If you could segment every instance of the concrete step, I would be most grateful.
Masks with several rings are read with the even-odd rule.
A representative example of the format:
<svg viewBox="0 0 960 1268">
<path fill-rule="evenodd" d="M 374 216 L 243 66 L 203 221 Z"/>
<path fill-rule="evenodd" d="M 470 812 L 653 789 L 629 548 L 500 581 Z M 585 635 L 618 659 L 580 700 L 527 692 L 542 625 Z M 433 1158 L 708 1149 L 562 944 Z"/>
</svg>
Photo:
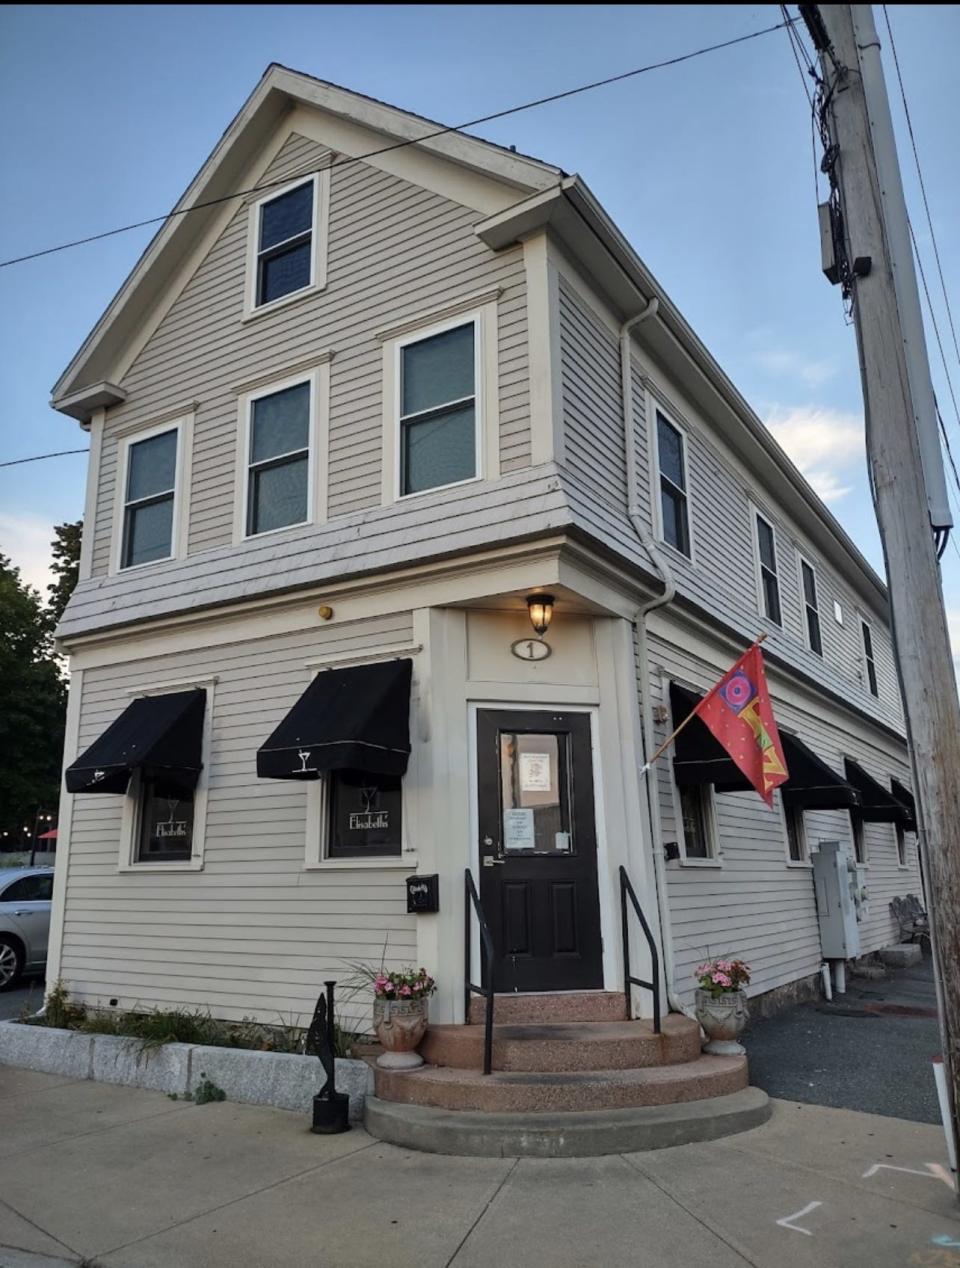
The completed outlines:
<svg viewBox="0 0 960 1268">
<path fill-rule="evenodd" d="M 625 996 L 620 992 L 590 991 L 525 994 L 499 994 L 495 995 L 494 1022 L 513 1024 L 570 1021 L 623 1021 L 627 1019 Z M 471 1023 L 482 1023 L 485 1017 L 485 997 L 474 995 L 471 999 L 469 1019 Z"/>
<path fill-rule="evenodd" d="M 742 1090 L 748 1083 L 746 1056 L 701 1056 L 695 1060 L 673 1065 L 645 1068 L 558 1072 L 495 1071 L 486 1077 L 478 1069 L 426 1066 L 410 1071 L 375 1069 L 375 1095 L 382 1100 L 462 1111 L 522 1114 L 598 1110 L 678 1103 L 716 1097 Z"/>
<path fill-rule="evenodd" d="M 700 1027 L 695 1021 L 676 1013 L 663 1018 L 661 1035 L 654 1034 L 652 1021 L 558 1022 L 495 1024 L 493 1028 L 493 1066 L 496 1071 L 536 1071 L 545 1072 L 610 1070 L 670 1065 L 698 1060 L 701 1050 Z M 482 1068 L 484 1033 L 483 1025 L 431 1025 L 418 1051 L 430 1065 L 474 1069 Z"/>
<path fill-rule="evenodd" d="M 771 1107 L 766 1094 L 757 1088 L 748 1087 L 707 1100 L 596 1111 L 528 1114 L 464 1112 L 419 1105 L 393 1103 L 373 1097 L 366 1098 L 365 1127 L 371 1135 L 400 1147 L 448 1155 L 499 1157 L 577 1157 L 650 1150 L 715 1139 L 759 1126 L 770 1117 Z"/>
</svg>

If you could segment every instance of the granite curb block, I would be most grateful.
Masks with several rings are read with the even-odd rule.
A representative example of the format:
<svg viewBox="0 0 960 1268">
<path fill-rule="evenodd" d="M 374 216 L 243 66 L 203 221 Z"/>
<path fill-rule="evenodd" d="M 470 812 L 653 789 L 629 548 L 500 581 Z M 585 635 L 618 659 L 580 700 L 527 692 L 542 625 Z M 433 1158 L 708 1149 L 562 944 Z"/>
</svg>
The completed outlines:
<svg viewBox="0 0 960 1268">
<path fill-rule="evenodd" d="M 204 1075 L 224 1090 L 228 1100 L 310 1113 L 313 1097 L 325 1081 L 321 1064 L 315 1057 L 183 1044 L 169 1044 L 144 1051 L 137 1040 L 0 1021 L 0 1063 L 75 1078 L 150 1089 L 180 1096 L 194 1092 Z M 351 1121 L 362 1120 L 365 1098 L 372 1092 L 373 1073 L 366 1061 L 336 1058 L 336 1083 L 338 1090 L 349 1094 Z"/>
<path fill-rule="evenodd" d="M 881 961 L 887 966 L 893 968 L 905 968 L 919 964 L 922 960 L 922 949 L 920 943 L 901 943 L 882 948 L 879 953 Z"/>
</svg>

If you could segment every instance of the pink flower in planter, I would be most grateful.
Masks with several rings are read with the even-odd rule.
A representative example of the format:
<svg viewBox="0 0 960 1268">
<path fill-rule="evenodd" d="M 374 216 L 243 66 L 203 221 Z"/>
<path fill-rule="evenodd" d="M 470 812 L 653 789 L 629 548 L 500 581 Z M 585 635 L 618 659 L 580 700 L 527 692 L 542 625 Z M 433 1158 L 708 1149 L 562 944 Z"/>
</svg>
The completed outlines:
<svg viewBox="0 0 960 1268">
<path fill-rule="evenodd" d="M 409 985 L 405 984 L 400 987 L 399 994 L 404 997 L 410 997 L 413 993 Z"/>
<path fill-rule="evenodd" d="M 726 973 L 721 971 L 717 971 L 712 974 L 712 979 L 715 984 L 725 987 L 728 987 L 732 984 L 730 976 Z"/>
</svg>

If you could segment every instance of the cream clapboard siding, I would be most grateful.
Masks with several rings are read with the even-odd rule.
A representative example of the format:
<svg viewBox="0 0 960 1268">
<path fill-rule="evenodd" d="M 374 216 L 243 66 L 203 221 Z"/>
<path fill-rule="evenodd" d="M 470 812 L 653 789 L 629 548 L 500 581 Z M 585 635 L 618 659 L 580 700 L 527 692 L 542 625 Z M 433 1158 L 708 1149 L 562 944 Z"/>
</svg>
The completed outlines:
<svg viewBox="0 0 960 1268">
<path fill-rule="evenodd" d="M 755 996 L 818 972 L 822 960 L 811 867 L 788 866 L 785 828 L 778 797 L 770 811 L 755 792 L 715 794 L 716 819 L 723 866 L 683 866 L 677 861 L 666 865 L 678 991 L 686 1001 L 692 1000 L 694 968 L 707 956 L 737 954 L 754 968 L 750 994 Z M 891 775 L 909 782 L 905 756 L 895 740 L 868 726 L 851 727 L 849 715 L 811 698 L 808 709 L 800 709 L 777 693 L 776 678 L 771 675 L 771 692 L 778 724 L 798 735 L 834 769 L 842 773 L 845 754 L 857 760 L 888 788 Z M 894 828 L 886 823 L 865 825 L 870 861 L 861 874 L 869 895 L 869 913 L 860 926 L 862 955 L 897 941 L 897 928 L 888 907 L 891 897 L 921 892 L 915 838 L 907 836 L 908 867 L 899 868 Z M 670 705 L 663 684 L 673 677 L 704 691 L 715 683 L 723 653 L 708 661 L 679 649 L 674 641 L 659 635 L 651 639 L 649 692 L 653 703 Z M 820 840 L 840 840 L 853 855 L 850 821 L 846 811 L 818 811 L 805 814 L 807 842 L 814 850 Z M 659 761 L 656 773 L 663 841 L 681 841 L 670 752 Z M 656 727 L 658 743 L 666 738 L 673 725 L 669 719 Z M 872 739 L 864 738 L 863 729 L 874 731 Z"/>
<path fill-rule="evenodd" d="M 836 693 L 854 700 L 858 708 L 897 729 L 902 729 L 902 713 L 889 633 L 882 613 L 864 612 L 873 629 L 880 696 L 877 700 L 867 691 L 858 614 L 864 609 L 826 561 L 803 541 L 800 533 L 684 399 L 682 386 L 660 377 L 659 384 L 683 415 L 672 412 L 645 391 L 644 368 L 633 358 L 635 431 L 638 437 L 638 502 L 652 532 L 656 529 L 655 499 L 659 499 L 658 473 L 652 470 L 651 438 L 658 408 L 686 433 L 689 510 L 693 548 L 692 561 L 665 544 L 661 547 L 677 582 L 678 592 L 751 639 L 762 629 L 769 633 L 767 647 Z M 648 570 L 651 565 L 624 514 L 623 451 L 617 339 L 561 275 L 561 357 L 564 411 L 564 488 L 577 523 Z M 776 528 L 783 629 L 760 617 L 751 505 L 763 512 Z M 824 657 L 808 650 L 801 601 L 798 548 L 813 565 L 817 574 Z M 842 605 L 843 625 L 834 621 L 834 599 Z"/>
<path fill-rule="evenodd" d="M 303 783 L 256 779 L 255 752 L 309 683 L 307 661 L 401 646 L 412 642 L 412 617 L 406 613 L 322 629 L 314 629 L 85 671 L 83 681 L 80 747 L 91 744 L 143 687 L 217 676 L 214 694 L 204 866 L 202 872 L 117 872 L 124 797 L 77 795 L 70 838 L 62 976 L 77 996 L 92 1002 L 118 998 L 123 1005 L 204 1007 L 225 1018 L 309 1019 L 324 978 L 346 979 L 345 960 L 379 964 L 386 944 L 387 961 L 396 967 L 416 957 L 415 918 L 406 914 L 403 869 L 304 871 L 307 789 Z"/>
<path fill-rule="evenodd" d="M 525 272 L 520 246 L 495 255 L 473 233 L 476 212 L 365 164 L 355 163 L 332 171 L 327 287 L 322 293 L 243 323 L 248 199 L 229 223 L 123 380 L 130 400 L 108 412 L 103 441 L 93 556 L 94 577 L 108 570 L 117 474 L 118 432 L 196 401 L 189 555 L 230 544 L 233 519 L 237 422 L 237 387 L 276 369 L 277 374 L 331 349 L 329 511 L 331 518 L 379 507 L 382 417 L 382 348 L 374 332 L 496 285 L 503 287 L 498 309 L 501 466 L 508 473 L 530 465 Z M 323 165 L 330 153 L 314 142 L 293 133 L 259 183 L 291 179 Z"/>
</svg>

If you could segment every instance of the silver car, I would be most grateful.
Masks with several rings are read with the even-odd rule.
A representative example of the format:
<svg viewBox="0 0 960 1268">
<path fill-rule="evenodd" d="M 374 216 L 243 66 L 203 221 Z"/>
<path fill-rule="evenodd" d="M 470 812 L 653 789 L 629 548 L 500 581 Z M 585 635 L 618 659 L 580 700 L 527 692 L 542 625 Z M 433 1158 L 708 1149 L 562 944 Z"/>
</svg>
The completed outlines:
<svg viewBox="0 0 960 1268">
<path fill-rule="evenodd" d="M 10 988 L 25 974 L 41 972 L 46 964 L 53 882 L 53 868 L 36 868 L 0 869 L 0 992 Z"/>
</svg>

